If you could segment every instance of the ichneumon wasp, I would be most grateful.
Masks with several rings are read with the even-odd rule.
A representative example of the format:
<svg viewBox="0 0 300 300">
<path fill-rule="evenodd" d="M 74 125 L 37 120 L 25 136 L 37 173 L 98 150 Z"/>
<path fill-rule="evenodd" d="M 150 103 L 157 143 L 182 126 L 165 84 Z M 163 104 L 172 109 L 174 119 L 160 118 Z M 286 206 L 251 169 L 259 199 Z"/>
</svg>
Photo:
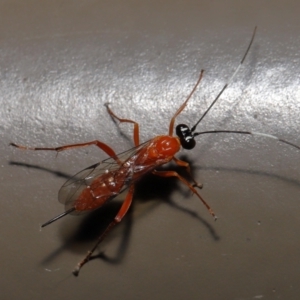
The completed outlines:
<svg viewBox="0 0 300 300">
<path fill-rule="evenodd" d="M 96 244 L 76 267 L 73 273 L 77 277 L 82 266 L 87 263 L 98 246 L 104 238 L 115 225 L 121 221 L 129 209 L 132 202 L 136 182 L 145 174 L 151 172 L 157 176 L 166 177 L 176 177 L 192 191 L 202 202 L 208 210 L 211 215 L 216 219 L 215 214 L 209 205 L 201 196 L 195 187 L 202 188 L 192 177 L 189 164 L 175 157 L 181 148 L 190 150 L 194 148 L 196 144 L 195 137 L 206 134 L 218 133 L 239 134 L 245 134 L 271 138 L 299 149 L 300 147 L 287 141 L 272 135 L 261 133 L 248 131 L 228 130 L 214 130 L 210 131 L 196 132 L 196 128 L 215 104 L 231 82 L 243 64 L 253 42 L 257 28 L 255 28 L 250 42 L 240 63 L 231 77 L 224 86 L 205 112 L 191 128 L 185 124 L 180 124 L 175 127 L 176 136 L 173 136 L 174 126 L 176 118 L 184 109 L 200 83 L 204 71 L 202 70 L 198 79 L 194 87 L 186 99 L 173 116 L 170 122 L 168 135 L 161 135 L 153 138 L 144 143 L 140 144 L 139 137 L 139 124 L 132 120 L 119 118 L 111 109 L 107 103 L 106 105 L 107 111 L 112 118 L 122 123 L 130 123 L 134 125 L 133 134 L 134 148 L 117 155 L 112 148 L 103 142 L 96 140 L 90 142 L 67 145 L 55 148 L 35 147 L 30 147 L 22 146 L 12 143 L 10 145 L 20 149 L 29 150 L 46 150 L 60 152 L 66 150 L 93 145 L 97 146 L 109 156 L 109 158 L 89 167 L 78 173 L 66 182 L 61 188 L 58 195 L 59 202 L 65 204 L 65 212 L 53 218 L 41 226 L 44 227 L 68 214 L 77 214 L 81 212 L 94 210 L 100 207 L 118 195 L 126 189 L 128 189 L 125 199 L 119 211 L 112 222 L 108 226 L 98 239 Z M 173 160 L 179 166 L 186 168 L 190 176 L 192 183 L 174 171 L 158 171 L 156 168 Z"/>
</svg>

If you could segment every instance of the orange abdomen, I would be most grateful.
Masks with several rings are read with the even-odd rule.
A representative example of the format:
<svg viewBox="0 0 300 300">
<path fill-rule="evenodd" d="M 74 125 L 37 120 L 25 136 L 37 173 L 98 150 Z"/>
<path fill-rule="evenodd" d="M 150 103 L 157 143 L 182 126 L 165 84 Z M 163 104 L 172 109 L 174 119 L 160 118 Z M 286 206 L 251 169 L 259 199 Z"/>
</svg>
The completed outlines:
<svg viewBox="0 0 300 300">
<path fill-rule="evenodd" d="M 100 176 L 93 181 L 90 186 L 87 186 L 81 193 L 74 205 L 76 211 L 84 211 L 93 210 L 103 205 L 107 201 L 120 193 L 120 191 L 124 185 L 124 177 L 126 177 L 125 173 L 108 172 Z"/>
<path fill-rule="evenodd" d="M 158 136 L 151 140 L 125 161 L 122 164 L 118 169 L 105 173 L 94 179 L 90 185 L 83 189 L 83 190 L 74 204 L 76 211 L 84 211 L 93 210 L 103 205 L 107 201 L 119 194 L 123 188 L 127 187 L 128 184 L 135 182 L 145 174 L 152 171 L 157 167 L 166 163 L 169 162 L 180 149 L 180 143 L 178 137 L 166 136 Z"/>
</svg>

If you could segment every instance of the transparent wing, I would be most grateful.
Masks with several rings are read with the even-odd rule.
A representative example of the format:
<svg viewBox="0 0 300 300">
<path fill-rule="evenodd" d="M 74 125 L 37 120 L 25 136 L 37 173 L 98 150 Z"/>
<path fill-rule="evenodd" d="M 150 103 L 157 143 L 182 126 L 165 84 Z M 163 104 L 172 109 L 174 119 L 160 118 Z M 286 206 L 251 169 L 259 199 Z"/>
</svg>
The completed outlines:
<svg viewBox="0 0 300 300">
<path fill-rule="evenodd" d="M 65 205 L 65 209 L 66 211 L 74 207 L 74 204 L 84 189 L 91 185 L 91 184 L 95 179 L 108 172 L 112 172 L 117 173 L 120 168 L 124 162 L 133 157 L 137 154 L 139 150 L 148 144 L 150 142 L 146 142 L 138 146 L 130 149 L 117 155 L 116 159 L 111 157 L 89 167 L 79 172 L 69 179 L 63 185 L 60 189 L 58 194 L 58 198 L 59 202 Z M 123 192 L 129 185 L 132 179 L 127 176 L 124 180 L 123 184 L 125 188 L 122 188 L 120 192 Z M 77 211 L 74 211 L 70 214 L 81 214 Z M 111 194 L 111 199 L 118 195 L 116 194 Z"/>
<path fill-rule="evenodd" d="M 116 159 L 117 158 L 123 163 L 134 156 L 139 152 L 139 150 L 145 147 L 149 144 L 151 140 L 149 140 L 139 145 L 129 149 L 116 155 L 116 157 L 110 157 L 102 161 L 101 163 L 114 164 L 118 164 L 116 161 Z"/>
</svg>

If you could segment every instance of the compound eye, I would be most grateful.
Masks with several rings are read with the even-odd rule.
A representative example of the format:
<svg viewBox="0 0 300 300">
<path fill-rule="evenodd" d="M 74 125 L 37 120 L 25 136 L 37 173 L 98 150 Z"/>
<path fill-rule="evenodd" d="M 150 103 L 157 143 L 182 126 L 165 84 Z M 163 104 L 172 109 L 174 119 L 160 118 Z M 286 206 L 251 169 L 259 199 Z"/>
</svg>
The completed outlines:
<svg viewBox="0 0 300 300">
<path fill-rule="evenodd" d="M 194 148 L 196 144 L 196 143 L 193 137 L 191 137 L 193 138 L 189 140 L 183 139 L 185 140 L 180 139 L 181 144 L 184 149 L 190 150 Z"/>
<path fill-rule="evenodd" d="M 183 124 L 180 124 L 176 126 L 176 133 L 180 140 L 181 146 L 185 149 L 189 150 L 194 148 L 196 144 L 193 134 L 187 125 Z"/>
</svg>

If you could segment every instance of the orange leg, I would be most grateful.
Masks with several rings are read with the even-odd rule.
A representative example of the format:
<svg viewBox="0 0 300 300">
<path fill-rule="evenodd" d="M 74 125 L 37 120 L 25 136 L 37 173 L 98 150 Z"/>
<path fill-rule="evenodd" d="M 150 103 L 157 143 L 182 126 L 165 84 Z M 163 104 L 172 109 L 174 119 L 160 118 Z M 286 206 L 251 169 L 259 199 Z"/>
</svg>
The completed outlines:
<svg viewBox="0 0 300 300">
<path fill-rule="evenodd" d="M 97 140 L 94 140 L 94 141 L 83 143 L 66 145 L 58 147 L 52 148 L 51 146 L 50 148 L 46 147 L 29 147 L 18 145 L 14 143 L 10 143 L 10 145 L 23 150 L 32 150 L 36 151 L 43 150 L 60 152 L 66 150 L 84 147 L 87 146 L 94 145 L 98 147 L 102 150 L 108 155 L 113 158 L 120 164 L 121 164 L 114 150 L 106 144 L 101 142 Z"/>
<path fill-rule="evenodd" d="M 92 255 L 99 245 L 103 240 L 105 237 L 115 225 L 121 222 L 121 221 L 128 211 L 131 205 L 134 191 L 134 185 L 131 185 L 127 194 L 125 200 L 120 209 L 118 213 L 115 217 L 113 221 L 109 224 L 103 233 L 99 237 L 97 242 L 93 248 L 87 254 L 83 260 L 79 263 L 78 264 L 72 273 L 76 276 L 78 276 L 79 272 L 83 265 L 85 265 L 90 259 Z"/>
<path fill-rule="evenodd" d="M 201 79 L 202 79 L 204 70 L 201 70 L 201 72 L 199 76 L 198 80 L 195 85 L 193 89 L 185 101 L 176 112 L 172 118 L 170 122 L 169 129 L 169 135 L 172 136 L 173 134 L 174 125 L 176 117 L 179 115 L 186 106 L 188 102 L 194 93 L 196 89 L 200 83 Z"/>
<path fill-rule="evenodd" d="M 194 183 L 194 185 L 192 186 L 202 189 L 203 185 L 203 184 L 197 182 L 193 177 L 191 173 L 191 171 L 189 163 L 185 161 L 180 160 L 175 157 L 173 157 L 173 159 L 177 165 L 182 167 L 186 168 L 188 173 L 190 176 L 190 177 Z"/>
<path fill-rule="evenodd" d="M 217 217 L 215 215 L 215 214 L 211 208 L 207 203 L 201 196 L 193 186 L 185 179 L 176 172 L 174 171 L 159 171 L 155 170 L 151 172 L 155 175 L 163 177 L 176 177 L 187 186 L 188 186 L 190 190 L 198 196 L 198 197 L 206 207 L 211 215 L 215 218 L 216 221 Z"/>
<path fill-rule="evenodd" d="M 109 114 L 114 118 L 118 120 L 119 122 L 130 123 L 134 124 L 134 127 L 133 138 L 135 146 L 139 146 L 139 124 L 136 122 L 129 119 L 123 119 L 116 116 L 109 107 L 109 105 L 107 102 L 105 105 Z"/>
</svg>

